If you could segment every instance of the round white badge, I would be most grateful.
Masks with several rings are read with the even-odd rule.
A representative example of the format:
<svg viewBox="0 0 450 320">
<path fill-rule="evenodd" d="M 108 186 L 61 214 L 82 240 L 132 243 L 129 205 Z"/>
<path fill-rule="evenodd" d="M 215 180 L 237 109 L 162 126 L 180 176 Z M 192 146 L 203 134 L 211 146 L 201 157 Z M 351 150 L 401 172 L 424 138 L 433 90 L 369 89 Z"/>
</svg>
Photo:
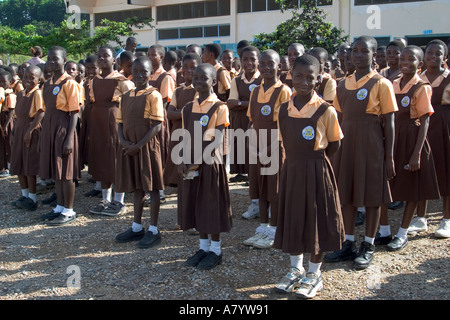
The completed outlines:
<svg viewBox="0 0 450 320">
<path fill-rule="evenodd" d="M 59 91 L 60 93 L 60 88 L 61 87 L 57 86 L 55 87 L 54 87 L 53 91 L 53 95 L 56 95 L 54 96 L 58 95 Z"/>
<path fill-rule="evenodd" d="M 357 94 L 357 99 L 361 101 L 365 99 L 366 98 L 368 94 L 368 90 L 364 88 L 363 88 L 359 90 Z"/>
<path fill-rule="evenodd" d="M 410 104 L 410 97 L 408 96 L 404 96 L 401 101 L 402 108 L 403 107 L 408 107 Z"/>
<path fill-rule="evenodd" d="M 271 107 L 268 105 L 264 105 L 261 109 L 261 111 L 262 115 L 266 116 L 270 114 L 271 112 Z"/>
<path fill-rule="evenodd" d="M 249 91 L 252 92 L 257 86 L 257 84 L 253 84 L 249 85 Z"/>
<path fill-rule="evenodd" d="M 207 126 L 209 122 L 209 118 L 208 115 L 204 115 L 200 118 L 200 122 L 202 126 Z"/>
<path fill-rule="evenodd" d="M 303 138 L 307 140 L 311 140 L 315 138 L 315 131 L 313 127 L 311 126 L 307 126 L 302 130 L 302 134 Z"/>
</svg>

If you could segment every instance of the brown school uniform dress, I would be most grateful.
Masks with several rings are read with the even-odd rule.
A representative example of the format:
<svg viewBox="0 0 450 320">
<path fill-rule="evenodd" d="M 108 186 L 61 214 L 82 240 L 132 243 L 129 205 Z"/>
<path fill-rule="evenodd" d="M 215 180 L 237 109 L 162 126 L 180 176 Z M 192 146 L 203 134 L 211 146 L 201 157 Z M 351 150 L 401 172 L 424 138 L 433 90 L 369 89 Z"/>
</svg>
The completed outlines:
<svg viewBox="0 0 450 320">
<path fill-rule="evenodd" d="M 81 95 L 78 89 L 78 84 L 65 72 L 55 83 L 52 78 L 45 82 L 42 89 L 45 108 L 45 115 L 42 123 L 42 127 L 40 145 L 40 162 L 39 175 L 41 179 L 64 180 L 72 180 L 81 178 L 78 150 L 78 140 L 76 132 L 73 137 L 74 143 L 71 153 L 67 156 L 63 156 L 63 146 L 68 133 L 68 128 L 70 124 L 70 116 L 72 112 L 80 112 Z M 70 109 L 66 108 L 70 105 Z"/>
<path fill-rule="evenodd" d="M 439 77 L 442 79 L 436 79 L 432 86 L 433 91 L 431 101 L 435 113 L 430 117 L 430 121 L 428 133 L 428 139 L 433 155 L 440 193 L 442 197 L 450 196 L 450 73 L 447 69 L 443 76 Z M 425 73 L 420 76 L 423 80 L 428 81 Z M 437 81 L 441 81 L 439 85 L 434 85 Z"/>
<path fill-rule="evenodd" d="M 199 232 L 210 234 L 219 234 L 223 232 L 230 232 L 232 225 L 232 216 L 229 190 L 226 171 L 224 163 L 220 163 L 222 157 L 216 154 L 215 157 L 216 161 L 211 164 L 206 164 L 203 159 L 198 171 L 198 176 L 191 180 L 180 179 L 178 187 L 178 215 L 180 224 L 183 230 L 188 230 L 195 227 Z M 207 112 L 193 112 L 196 101 L 187 104 L 182 110 L 183 126 L 191 135 L 191 152 L 191 163 L 197 162 L 193 159 L 194 153 L 194 140 L 199 138 L 194 137 L 194 126 L 200 124 L 203 138 L 206 131 L 209 127 L 223 124 L 228 127 L 228 115 L 226 106 L 222 107 L 224 105 L 215 94 L 206 100 L 202 105 L 209 102 L 212 105 Z M 222 113 L 223 119 L 219 122 L 216 116 L 220 107 L 226 112 Z M 202 155 L 207 145 L 212 141 L 202 141 Z"/>
<path fill-rule="evenodd" d="M 217 82 L 215 86 L 213 88 L 215 93 L 219 99 L 225 102 L 228 100 L 228 96 L 226 92 L 226 91 L 230 89 L 231 85 L 231 77 L 229 71 L 219 63 L 218 63 L 213 66 L 216 70 L 217 74 Z"/>
<path fill-rule="evenodd" d="M 15 123 L 12 149 L 10 173 L 14 175 L 35 176 L 39 175 L 39 164 L 40 158 L 38 150 L 38 144 L 42 127 L 39 125 L 32 133 L 29 147 L 26 146 L 24 142 L 24 137 L 38 111 L 39 110 L 44 109 L 41 90 L 37 86 L 29 92 L 21 91 L 18 96 L 15 111 Z"/>
<path fill-rule="evenodd" d="M 80 164 L 84 165 L 89 163 L 89 142 L 90 122 L 89 117 L 90 119 L 90 114 L 92 106 L 89 98 L 90 94 L 89 81 L 85 81 L 84 86 L 85 97 L 84 102 L 84 106 L 83 110 L 81 114 L 81 124 L 79 138 L 80 138 L 79 142 L 80 150 Z"/>
<path fill-rule="evenodd" d="M 175 141 L 170 141 L 168 149 L 168 157 L 167 157 L 164 169 L 164 182 L 166 186 L 177 186 L 179 178 L 177 170 L 177 167 L 172 160 L 171 154 L 173 149 L 179 142 Z M 176 110 L 182 110 L 184 106 L 188 103 L 193 101 L 196 94 L 196 90 L 194 89 L 192 85 L 186 86 L 182 85 L 176 89 L 174 93 L 174 99 L 171 100 L 176 106 Z M 170 136 L 174 131 L 182 128 L 182 120 L 181 119 L 173 121 L 170 121 L 170 127 L 171 129 Z"/>
<path fill-rule="evenodd" d="M 286 154 L 280 177 L 279 206 L 277 229 L 274 242 L 274 247 L 290 254 L 310 253 L 317 254 L 321 251 L 332 251 L 341 249 L 341 245 L 344 240 L 344 230 L 338 190 L 332 167 L 325 153 L 325 149 L 316 149 L 317 140 L 319 136 L 318 122 L 330 106 L 316 95 L 310 100 L 315 102 L 318 107 L 311 117 L 302 118 L 291 116 L 289 109 L 295 107 L 292 100 L 281 105 L 278 121 L 281 135 Z M 339 129 L 336 113 L 328 109 L 328 114 L 334 114 L 333 126 Z M 339 135 L 334 138 L 340 141 L 342 134 L 338 129 Z M 327 132 L 323 132 L 321 136 L 327 136 Z M 329 131 L 327 127 L 322 131 Z"/>
<path fill-rule="evenodd" d="M 399 79 L 402 75 L 402 74 L 399 68 L 395 71 L 391 71 L 390 67 L 386 67 L 380 71 L 380 74 L 392 82 L 397 79 Z"/>
<path fill-rule="evenodd" d="M 347 88 L 346 83 L 356 82 L 353 75 L 340 82 L 337 89 L 337 95 L 333 104 L 336 109 L 342 113 L 342 121 L 341 125 L 344 136 L 341 146 L 333 158 L 333 164 L 339 189 L 340 198 L 342 205 L 351 205 L 355 207 L 377 207 L 392 201 L 385 165 L 384 133 L 380 114 L 369 113 L 369 104 L 380 104 L 371 107 L 381 113 L 393 112 L 398 110 L 394 98 L 392 86 L 388 81 L 382 81 L 383 77 L 376 72 L 373 71 L 358 81 L 366 81 L 362 86 L 354 85 L 351 89 Z M 372 92 L 376 85 L 376 93 Z M 389 94 L 393 97 L 383 96 Z"/>
<path fill-rule="evenodd" d="M 2 129 L 5 126 L 10 110 L 15 108 L 16 100 L 16 96 L 11 88 L 6 90 L 2 88 L 0 89 L 2 92 L 0 93 L 2 101 L 0 101 L 0 122 Z M 14 125 L 14 117 L 10 122 L 8 126 L 7 134 L 4 138 L 0 132 L 0 169 L 8 169 L 8 164 L 11 160 L 11 146 L 10 141 L 11 135 Z"/>
<path fill-rule="evenodd" d="M 267 175 L 262 175 L 261 173 L 263 168 L 267 168 L 274 164 L 262 164 L 258 156 L 256 164 L 249 163 L 249 194 L 251 199 L 265 199 L 270 202 L 277 201 L 278 197 L 279 181 L 280 169 L 284 160 L 284 152 L 282 144 L 277 141 L 276 142 L 272 142 L 271 134 L 272 130 L 278 130 L 278 125 L 276 121 L 274 121 L 275 104 L 283 88 L 283 85 L 276 88 L 271 95 L 269 102 L 262 103 L 257 101 L 259 90 L 263 90 L 261 85 L 253 89 L 249 110 L 256 135 L 256 140 L 259 146 L 260 135 L 264 133 L 260 130 L 266 129 L 266 140 L 269 145 L 273 143 L 279 143 L 279 159 L 278 164 L 279 166 L 275 174 Z M 262 151 L 261 147 L 258 147 L 258 152 Z"/>
<path fill-rule="evenodd" d="M 118 192 L 132 192 L 136 190 L 152 191 L 153 190 L 164 190 L 163 177 L 163 168 L 161 158 L 159 141 L 157 135 L 141 148 L 137 155 L 131 156 L 125 155 L 123 149 L 119 148 L 117 156 L 116 174 L 115 187 Z M 151 128 L 151 119 L 163 122 L 163 105 L 161 96 L 156 89 L 150 87 L 141 94 L 137 96 L 133 89 L 121 97 L 120 112 L 116 122 L 122 123 L 124 139 L 133 143 L 138 143 L 148 132 Z M 147 110 L 147 103 L 149 95 L 152 95 L 149 109 L 157 109 L 157 113 L 152 110 Z"/>
<path fill-rule="evenodd" d="M 283 72 L 280 76 L 280 81 L 285 84 L 290 88 L 292 89 L 293 88 L 292 79 L 292 75 L 291 71 L 287 71 L 289 72 Z"/>
<path fill-rule="evenodd" d="M 420 126 L 419 117 L 427 113 L 432 113 L 432 109 L 429 98 L 426 93 L 424 86 L 429 86 L 426 82 L 422 81 L 417 77 L 417 79 L 411 79 L 417 83 L 411 86 L 409 90 L 405 93 L 400 93 L 396 92 L 396 97 L 399 110 L 395 115 L 395 132 L 394 155 L 394 161 L 396 176 L 390 182 L 392 197 L 394 201 L 416 201 L 438 199 L 440 198 L 433 157 L 427 138 L 423 146 L 420 158 L 420 170 L 413 172 L 405 170 L 404 166 L 409 163 L 410 158 L 414 150 Z M 421 90 L 423 101 L 417 101 L 416 92 Z M 400 79 L 394 82 L 394 88 L 399 88 Z M 415 106 L 422 102 L 424 105 L 420 111 Z M 418 111 L 423 114 L 417 114 Z"/>
<path fill-rule="evenodd" d="M 235 99 L 241 101 L 250 101 L 250 95 L 254 88 L 261 84 L 262 78 L 258 70 L 250 81 L 246 80 L 244 74 L 233 79 L 231 90 L 234 91 L 235 87 L 237 92 L 230 92 L 230 99 Z M 234 148 L 231 150 L 234 150 L 233 159 L 231 159 L 230 168 L 230 174 L 248 174 L 249 170 L 249 165 L 248 142 L 246 139 L 245 152 L 245 159 L 244 163 L 239 163 L 238 156 L 238 152 L 243 152 L 238 149 L 238 144 L 237 139 L 233 139 Z M 230 129 L 236 130 L 241 128 L 245 133 L 249 128 L 250 121 L 247 115 L 247 109 L 243 110 L 230 110 Z M 233 97 L 234 93 L 238 96 Z"/>
</svg>

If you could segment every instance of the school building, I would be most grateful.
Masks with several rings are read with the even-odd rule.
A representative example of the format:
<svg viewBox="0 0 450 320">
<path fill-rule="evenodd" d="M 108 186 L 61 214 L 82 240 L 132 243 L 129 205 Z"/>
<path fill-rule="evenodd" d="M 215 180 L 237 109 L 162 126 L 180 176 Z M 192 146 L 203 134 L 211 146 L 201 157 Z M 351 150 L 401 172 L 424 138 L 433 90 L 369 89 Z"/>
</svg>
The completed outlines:
<svg viewBox="0 0 450 320">
<path fill-rule="evenodd" d="M 282 13 L 279 9 L 279 4 L 274 0 L 97 0 L 65 0 L 68 6 L 78 6 L 82 12 L 90 15 L 92 29 L 104 18 L 116 21 L 122 21 L 128 17 L 151 17 L 154 28 L 136 30 L 140 48 L 144 50 L 149 46 L 157 43 L 171 49 L 182 48 L 193 43 L 201 45 L 214 42 L 222 44 L 223 49 L 234 49 L 240 40 L 253 40 L 255 34 L 273 32 L 278 24 L 292 16 L 289 11 Z M 450 37 L 450 20 L 448 16 L 450 0 L 317 0 L 317 4 L 326 12 L 328 21 L 337 27 L 342 29 L 353 39 L 361 35 L 370 35 L 376 37 L 381 46 L 398 37 L 405 37 L 410 44 L 424 45 L 432 38 L 446 39 Z"/>
</svg>

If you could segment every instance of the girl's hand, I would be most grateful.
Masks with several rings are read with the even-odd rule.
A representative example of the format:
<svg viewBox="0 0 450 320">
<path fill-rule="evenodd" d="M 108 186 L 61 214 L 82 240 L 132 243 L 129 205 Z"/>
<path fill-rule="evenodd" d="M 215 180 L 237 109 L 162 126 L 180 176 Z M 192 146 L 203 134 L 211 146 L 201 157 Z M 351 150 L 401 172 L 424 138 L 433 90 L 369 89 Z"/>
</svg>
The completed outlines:
<svg viewBox="0 0 450 320">
<path fill-rule="evenodd" d="M 182 179 L 184 176 L 184 175 L 187 171 L 187 167 L 184 163 L 179 165 L 178 164 L 177 170 L 178 174 Z"/>
<path fill-rule="evenodd" d="M 73 136 L 69 137 L 67 137 L 64 143 L 63 148 L 63 156 L 67 156 L 73 152 L 73 146 L 74 142 L 73 140 Z"/>
<path fill-rule="evenodd" d="M 32 135 L 31 129 L 30 131 L 29 129 L 25 132 L 24 137 L 24 143 L 27 148 L 31 147 L 30 146 Z"/>
<path fill-rule="evenodd" d="M 126 149 L 125 147 L 125 153 L 123 153 L 127 156 L 134 156 L 138 154 L 140 150 L 140 148 L 139 146 L 134 144 L 130 144 Z"/>
<path fill-rule="evenodd" d="M 395 178 L 396 173 L 395 171 L 394 162 L 392 158 L 385 160 L 386 166 L 386 171 L 388 180 L 391 180 L 394 176 Z"/>
<path fill-rule="evenodd" d="M 409 162 L 409 171 L 413 172 L 416 171 L 420 170 L 420 154 L 413 154 L 410 159 Z"/>
</svg>

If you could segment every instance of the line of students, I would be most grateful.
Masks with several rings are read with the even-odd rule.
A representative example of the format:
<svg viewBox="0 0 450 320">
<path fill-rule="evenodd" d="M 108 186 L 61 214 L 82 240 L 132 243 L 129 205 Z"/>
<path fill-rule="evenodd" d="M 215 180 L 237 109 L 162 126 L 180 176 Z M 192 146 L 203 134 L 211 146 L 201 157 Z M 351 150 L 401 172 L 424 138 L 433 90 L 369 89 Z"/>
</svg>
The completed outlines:
<svg viewBox="0 0 450 320">
<path fill-rule="evenodd" d="M 445 215 L 435 236 L 449 238 L 450 204 L 448 191 L 450 151 L 448 100 L 450 96 L 449 71 L 443 67 L 448 51 L 446 44 L 436 40 L 429 43 L 424 53 L 420 48 L 393 41 L 387 48 L 388 53 L 399 57 L 388 59 L 389 68 L 385 78 L 373 67 L 378 48 L 375 38 L 362 36 L 350 46 L 341 46 L 338 55 L 345 73 L 337 68 L 331 76 L 325 72 L 329 54 L 321 47 L 306 51 L 301 44 L 292 44 L 288 50 L 290 70 L 280 74 L 281 57 L 273 49 L 262 52 L 247 43 L 237 48 L 242 68 L 241 74 L 230 72 L 219 63 L 221 47 L 214 44 L 203 47 L 191 45 L 182 60 L 181 75 L 186 83 L 176 86 L 176 74 L 164 70 L 163 61 L 170 58 L 161 46 L 151 46 L 147 56 L 127 60 L 127 51 L 121 53 L 122 72 L 114 71 L 115 50 L 107 46 L 100 48 L 97 55 L 86 58 L 86 74 L 89 78 L 82 87 L 63 70 L 67 65 L 65 49 L 58 47 L 50 48 L 47 65 L 53 76 L 37 91 L 41 70 L 35 67 L 25 68 L 23 79 L 24 91 L 18 95 L 12 153 L 14 162 L 10 172 L 19 176 L 23 196 L 15 202 L 16 206 L 26 208 L 26 199 L 35 199 L 36 176 L 56 181 L 57 207 L 43 218 L 50 226 L 72 222 L 77 217 L 73 210 L 74 180 L 79 179 L 82 165 L 87 164 L 98 189 L 86 196 L 102 193 L 103 200 L 90 213 L 114 216 L 124 212 L 124 192 L 134 192 L 134 215 L 132 227 L 115 237 L 117 242 L 137 241 L 140 248 L 151 247 L 163 241 L 157 226 L 161 195 L 165 186 L 178 186 L 178 222 L 182 230 L 196 229 L 199 234 L 199 250 L 184 264 L 210 270 L 222 262 L 220 234 L 232 229 L 231 208 L 224 154 L 210 153 L 216 161 L 211 164 L 193 158 L 176 165 L 172 155 L 176 144 L 169 139 L 172 131 L 183 128 L 194 137 L 196 123 L 201 123 L 203 141 L 202 154 L 218 139 L 225 139 L 228 128 L 256 131 L 257 141 L 263 134 L 271 142 L 267 148 L 247 142 L 244 159 L 249 159 L 249 152 L 279 154 L 276 174 L 265 175 L 261 173 L 265 166 L 257 156 L 257 164 L 233 162 L 230 173 L 248 177 L 250 198 L 255 209 L 244 214 L 244 218 L 260 217 L 261 224 L 244 244 L 261 248 L 275 247 L 290 255 L 290 271 L 275 288 L 281 292 L 294 292 L 300 297 L 311 298 L 322 289 L 321 263 L 353 260 L 356 269 L 366 269 L 373 260 L 376 244 L 387 244 L 389 250 L 398 250 L 406 246 L 408 230 L 423 231 L 410 225 L 415 209 L 422 222 L 426 211 L 426 200 L 443 198 Z M 390 233 L 386 207 L 393 200 L 406 201 L 402 225 L 394 239 Z M 354 236 L 357 210 L 364 206 L 366 213 L 365 237 L 358 250 Z M 148 233 L 143 230 L 142 215 L 146 192 L 150 195 L 151 217 Z M 10 89 L 12 77 L 2 71 L 0 85 Z M 303 269 L 303 253 L 311 253 L 308 272 Z M 81 108 L 80 147 L 76 126 Z M 418 72 L 425 58 L 426 70 L 419 76 Z M 275 141 L 269 132 L 277 132 Z"/>
</svg>

